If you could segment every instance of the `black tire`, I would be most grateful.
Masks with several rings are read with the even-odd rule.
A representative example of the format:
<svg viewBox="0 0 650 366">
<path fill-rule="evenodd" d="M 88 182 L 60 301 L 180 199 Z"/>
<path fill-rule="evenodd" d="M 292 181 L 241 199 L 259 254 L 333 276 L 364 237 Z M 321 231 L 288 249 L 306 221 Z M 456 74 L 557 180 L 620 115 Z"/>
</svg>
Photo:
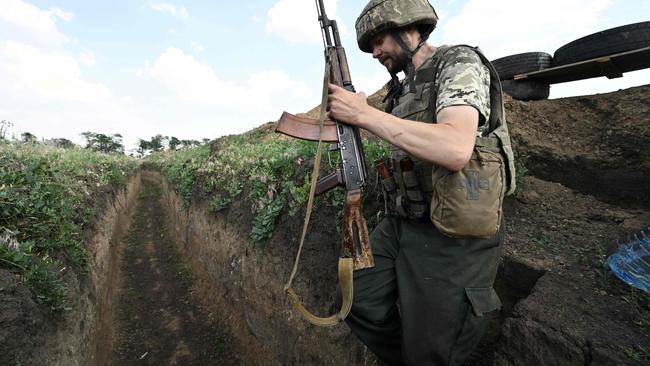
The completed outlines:
<svg viewBox="0 0 650 366">
<path fill-rule="evenodd" d="M 553 66 L 559 66 L 587 60 L 607 55 L 624 52 L 650 46 L 650 21 L 635 23 L 609 29 L 586 36 L 571 42 L 561 47 L 555 51 L 553 58 Z"/>
<path fill-rule="evenodd" d="M 548 99 L 550 92 L 550 85 L 544 82 L 531 80 L 527 81 L 505 80 L 502 83 L 502 88 L 504 92 L 510 95 L 515 99 L 524 101 L 539 100 L 543 100 Z"/>
<path fill-rule="evenodd" d="M 496 59 L 491 62 L 498 73 L 501 80 L 506 80 L 511 79 L 516 75 L 545 69 L 550 67 L 552 60 L 552 58 L 550 54 L 543 52 L 528 52 L 508 56 Z"/>
</svg>

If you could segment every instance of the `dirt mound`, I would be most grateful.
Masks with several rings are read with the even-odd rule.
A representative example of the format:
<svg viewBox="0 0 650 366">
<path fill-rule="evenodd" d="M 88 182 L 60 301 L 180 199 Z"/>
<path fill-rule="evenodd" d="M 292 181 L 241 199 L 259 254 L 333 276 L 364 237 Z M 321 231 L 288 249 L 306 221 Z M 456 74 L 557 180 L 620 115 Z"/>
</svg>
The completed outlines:
<svg viewBox="0 0 650 366">
<path fill-rule="evenodd" d="M 516 151 L 532 175 L 548 180 L 561 183 L 566 186 L 595 196 L 602 200 L 618 205 L 650 207 L 650 151 L 647 147 L 650 142 L 650 86 L 642 86 L 612 93 L 589 96 L 530 102 L 523 102 L 507 99 L 508 121 Z"/>
</svg>

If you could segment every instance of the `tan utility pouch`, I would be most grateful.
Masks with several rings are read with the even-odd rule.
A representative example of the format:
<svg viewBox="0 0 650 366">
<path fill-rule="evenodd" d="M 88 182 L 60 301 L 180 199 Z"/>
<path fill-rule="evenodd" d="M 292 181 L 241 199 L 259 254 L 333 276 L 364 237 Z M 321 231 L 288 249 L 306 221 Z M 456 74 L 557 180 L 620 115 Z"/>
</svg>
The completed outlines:
<svg viewBox="0 0 650 366">
<path fill-rule="evenodd" d="M 494 236 L 497 232 L 502 218 L 502 205 L 506 187 L 506 174 L 504 160 L 498 148 L 475 146 L 470 161 L 461 171 L 453 172 L 436 166 L 432 173 L 433 193 L 430 210 L 430 217 L 434 225 L 445 235 L 458 238 L 486 238 Z"/>
</svg>

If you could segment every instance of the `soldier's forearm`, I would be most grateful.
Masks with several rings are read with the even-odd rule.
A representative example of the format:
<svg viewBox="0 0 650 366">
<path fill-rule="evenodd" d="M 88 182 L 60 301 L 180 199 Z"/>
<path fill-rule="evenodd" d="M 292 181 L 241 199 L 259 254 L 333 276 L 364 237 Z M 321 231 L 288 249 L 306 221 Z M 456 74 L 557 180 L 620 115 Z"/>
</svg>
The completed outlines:
<svg viewBox="0 0 650 366">
<path fill-rule="evenodd" d="M 437 123 L 416 122 L 402 119 L 373 108 L 366 110 L 359 115 L 359 126 L 366 129 L 390 143 L 406 151 L 417 158 L 454 171 L 459 170 L 465 165 L 470 158 L 475 139 L 478 116 L 474 121 L 471 106 L 468 111 L 462 106 L 458 109 L 452 110 L 453 121 L 443 115 L 444 120 Z"/>
</svg>

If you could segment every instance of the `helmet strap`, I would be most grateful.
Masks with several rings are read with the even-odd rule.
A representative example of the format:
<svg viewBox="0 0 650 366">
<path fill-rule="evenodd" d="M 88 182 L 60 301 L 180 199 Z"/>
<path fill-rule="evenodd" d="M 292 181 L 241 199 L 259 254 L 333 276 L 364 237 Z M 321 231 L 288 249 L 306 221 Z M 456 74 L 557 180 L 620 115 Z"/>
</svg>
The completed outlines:
<svg viewBox="0 0 650 366">
<path fill-rule="evenodd" d="M 421 35 L 420 41 L 415 49 L 411 50 L 402 37 L 401 32 L 393 31 L 392 35 L 395 40 L 405 53 L 409 55 L 407 63 L 404 71 L 406 77 L 406 81 L 409 87 L 409 92 L 416 92 L 414 76 L 415 78 L 415 69 L 414 65 L 412 61 L 413 56 L 417 53 L 424 44 L 428 38 L 429 34 Z M 392 79 L 396 78 L 395 74 L 391 74 Z"/>
</svg>

